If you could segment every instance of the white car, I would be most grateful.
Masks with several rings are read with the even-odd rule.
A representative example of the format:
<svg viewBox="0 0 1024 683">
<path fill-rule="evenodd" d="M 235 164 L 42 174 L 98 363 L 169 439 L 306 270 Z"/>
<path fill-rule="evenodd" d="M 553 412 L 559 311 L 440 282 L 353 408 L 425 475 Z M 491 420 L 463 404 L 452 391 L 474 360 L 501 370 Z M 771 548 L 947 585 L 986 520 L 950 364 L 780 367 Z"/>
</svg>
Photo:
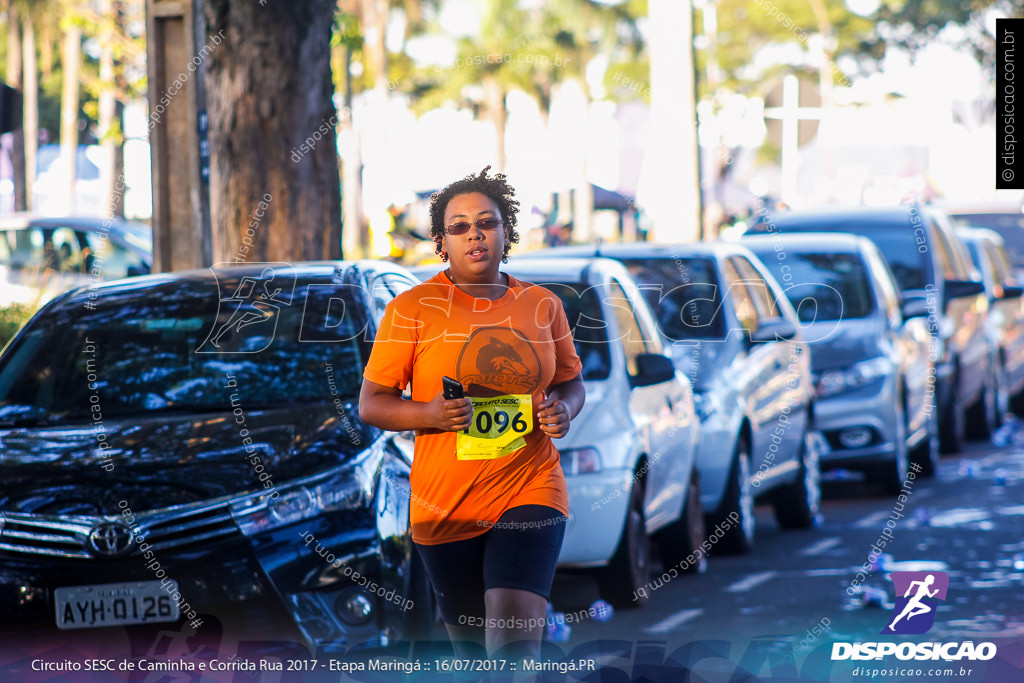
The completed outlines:
<svg viewBox="0 0 1024 683">
<path fill-rule="evenodd" d="M 560 568 L 593 568 L 597 571 L 602 597 L 617 607 L 637 606 L 645 601 L 643 587 L 648 583 L 650 542 L 654 538 L 666 570 L 703 571 L 706 567 L 705 553 L 698 551 L 705 538 L 695 457 L 699 431 L 690 382 L 676 370 L 664 346 L 651 313 L 638 288 L 623 266 L 611 259 L 511 260 L 504 270 L 525 281 L 545 286 L 561 298 L 582 364 L 586 403 L 565 437 L 556 441 L 568 486 L 570 517 L 559 559 Z M 412 269 L 422 279 L 430 278 L 441 266 Z"/>
</svg>

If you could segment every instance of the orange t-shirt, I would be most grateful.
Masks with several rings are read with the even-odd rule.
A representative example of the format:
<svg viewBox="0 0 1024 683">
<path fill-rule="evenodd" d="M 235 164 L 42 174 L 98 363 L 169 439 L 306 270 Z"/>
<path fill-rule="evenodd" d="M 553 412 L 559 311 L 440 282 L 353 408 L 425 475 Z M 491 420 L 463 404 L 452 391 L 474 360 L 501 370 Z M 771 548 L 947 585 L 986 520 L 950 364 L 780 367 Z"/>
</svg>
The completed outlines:
<svg viewBox="0 0 1024 683">
<path fill-rule="evenodd" d="M 528 504 L 548 505 L 568 515 L 567 490 L 557 451 L 551 439 L 537 427 L 536 408 L 548 387 L 573 379 L 582 368 L 560 300 L 550 290 L 509 277 L 509 289 L 495 301 L 473 297 L 454 286 L 444 272 L 400 295 L 387 306 L 363 375 L 366 380 L 403 391 L 411 380 L 411 399 L 427 403 L 442 391 L 442 375 L 460 380 L 468 397 L 531 395 L 533 408 L 533 430 L 525 434 L 525 446 L 505 456 L 489 459 L 459 459 L 456 454 L 457 433 L 432 430 L 417 430 L 414 461 L 411 473 L 411 525 L 414 542 L 427 545 L 458 541 L 484 533 L 508 508 Z"/>
</svg>

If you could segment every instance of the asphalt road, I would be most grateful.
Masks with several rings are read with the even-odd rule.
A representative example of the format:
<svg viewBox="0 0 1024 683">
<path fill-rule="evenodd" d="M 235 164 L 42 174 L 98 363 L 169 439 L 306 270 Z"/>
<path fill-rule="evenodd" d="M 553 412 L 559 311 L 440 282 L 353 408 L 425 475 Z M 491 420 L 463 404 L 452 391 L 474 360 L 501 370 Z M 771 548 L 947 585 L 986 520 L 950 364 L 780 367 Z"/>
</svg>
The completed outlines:
<svg viewBox="0 0 1024 683">
<path fill-rule="evenodd" d="M 937 667 L 931 680 L 1024 681 L 1024 445 L 971 444 L 961 455 L 943 457 L 937 476 L 907 481 L 904 501 L 869 488 L 854 476 L 826 481 L 820 524 L 813 531 L 780 531 L 768 506 L 758 506 L 756 545 L 748 556 L 713 556 L 704 575 L 679 575 L 650 592 L 649 602 L 639 609 L 619 609 L 604 623 L 584 613 L 598 597 L 596 583 L 573 575 L 558 575 L 552 599 L 558 611 L 579 616 L 568 641 L 556 645 L 567 652 L 580 651 L 598 641 L 622 641 L 603 659 L 635 680 L 642 674 L 655 680 L 674 669 L 679 675 L 688 668 L 690 681 L 785 680 L 868 680 L 851 670 L 863 664 L 890 669 L 874 680 L 917 680 L 930 672 L 895 670 L 908 664 L 890 656 L 884 660 L 830 662 L 832 642 L 881 641 L 911 642 L 993 641 L 1000 647 L 991 662 L 924 662 L 924 668 Z M 879 633 L 893 619 L 894 588 L 890 571 L 939 571 L 949 575 L 947 598 L 938 604 L 932 628 L 924 635 L 884 636 Z M 1009 427 L 997 436 L 1013 438 Z M 1024 427 L 1017 436 L 1024 441 Z"/>
</svg>

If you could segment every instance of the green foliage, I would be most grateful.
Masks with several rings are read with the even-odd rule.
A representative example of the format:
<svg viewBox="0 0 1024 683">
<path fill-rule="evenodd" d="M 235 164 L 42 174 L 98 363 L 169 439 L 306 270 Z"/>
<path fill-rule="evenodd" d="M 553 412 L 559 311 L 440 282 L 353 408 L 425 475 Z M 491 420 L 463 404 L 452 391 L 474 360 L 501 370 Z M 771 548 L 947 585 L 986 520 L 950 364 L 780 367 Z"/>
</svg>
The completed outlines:
<svg viewBox="0 0 1024 683">
<path fill-rule="evenodd" d="M 561 82 L 574 79 L 585 86 L 584 71 L 586 65 L 598 54 L 608 55 L 617 66 L 627 69 L 645 84 L 648 79 L 642 39 L 636 20 L 646 12 L 646 0 L 629 0 L 614 6 L 590 0 L 549 0 L 523 8 L 518 0 L 482 0 L 481 30 L 478 35 L 458 40 L 456 63 L 450 67 L 430 67 L 411 74 L 411 90 L 415 95 L 414 108 L 420 113 L 452 101 L 467 105 L 478 104 L 467 100 L 467 93 L 486 80 L 496 82 L 505 93 L 516 88 L 534 97 L 543 112 L 548 110 L 554 88 Z M 625 92 L 620 95 L 630 100 L 636 93 Z M 620 96 L 619 91 L 612 91 L 613 98 Z"/>
<path fill-rule="evenodd" d="M 814 10 L 816 0 L 722 0 L 717 3 L 717 57 L 725 88 L 739 92 L 758 92 L 766 67 L 761 66 L 766 60 L 756 58 L 765 47 L 789 44 L 808 54 L 814 47 L 812 42 L 822 29 L 827 29 L 833 39 L 830 52 L 833 60 L 842 55 L 862 55 L 877 39 L 874 22 L 849 12 L 844 3 L 820 0 L 819 9 L 825 12 L 819 17 Z M 706 51 L 701 50 L 698 55 L 698 67 L 703 74 L 707 63 Z M 706 96 L 707 82 L 702 79 L 701 94 Z M 694 25 L 698 30 L 703 25 L 701 16 Z"/>
<path fill-rule="evenodd" d="M 985 28 L 985 14 L 992 9 L 1007 17 L 1021 16 L 1022 7 L 1019 0 L 883 0 L 873 18 L 885 28 L 886 37 L 894 44 L 901 45 L 913 53 L 935 38 L 948 24 L 955 24 L 963 27 L 963 34 L 954 39 L 954 43 L 965 49 L 969 49 L 990 73 L 994 73 L 995 63 L 995 49 L 993 37 Z"/>
<path fill-rule="evenodd" d="M 0 308 L 0 349 L 2 349 L 15 335 L 37 310 L 38 306 L 26 304 L 10 304 Z"/>
</svg>

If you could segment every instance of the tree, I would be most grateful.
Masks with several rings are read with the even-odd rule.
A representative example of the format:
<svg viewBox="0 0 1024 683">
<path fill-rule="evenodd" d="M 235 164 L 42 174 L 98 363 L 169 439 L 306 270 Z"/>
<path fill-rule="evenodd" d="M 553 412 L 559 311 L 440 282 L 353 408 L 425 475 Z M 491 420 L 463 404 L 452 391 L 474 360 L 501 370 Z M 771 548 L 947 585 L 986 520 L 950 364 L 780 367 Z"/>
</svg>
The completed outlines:
<svg viewBox="0 0 1024 683">
<path fill-rule="evenodd" d="M 10 87 L 21 90 L 23 85 L 22 52 L 22 25 L 21 18 L 26 10 L 13 2 L 9 2 L 7 10 L 7 49 L 6 82 Z M 14 206 L 16 211 L 23 211 L 27 209 L 26 169 L 24 129 L 13 131 L 12 162 L 14 177 Z"/>
<path fill-rule="evenodd" d="M 79 105 L 79 85 L 81 69 L 81 52 L 82 32 L 78 17 L 76 16 L 74 3 L 69 2 L 66 13 L 61 21 L 64 34 L 62 58 L 63 82 L 61 101 L 60 146 L 60 162 L 65 172 L 64 204 L 69 214 L 74 212 L 74 190 L 75 186 L 78 137 Z"/>
<path fill-rule="evenodd" d="M 913 53 L 928 42 L 936 39 L 939 33 L 951 24 L 964 28 L 954 42 L 973 51 L 976 58 L 989 72 L 994 74 L 996 53 L 993 36 L 985 27 L 987 11 L 994 11 L 1005 17 L 1019 16 L 1022 8 L 1018 0 L 919 0 L 883 0 L 872 18 L 879 23 L 879 35 L 889 43 L 902 46 Z"/>
<path fill-rule="evenodd" d="M 253 244 L 246 260 L 299 260 L 336 259 L 342 257 L 339 180 L 335 128 L 339 118 L 332 100 L 330 49 L 335 6 L 334 0 L 299 0 L 261 3 L 250 0 L 208 0 L 205 4 L 208 37 L 221 36 L 221 42 L 208 51 L 205 61 L 211 154 L 210 199 L 215 261 L 230 261 L 246 238 Z M 258 208 L 263 215 L 254 220 Z"/>
<path fill-rule="evenodd" d="M 772 74 L 785 70 L 792 70 L 794 65 L 757 58 L 764 48 L 788 44 L 797 46 L 802 52 L 811 52 L 822 31 L 831 34 L 824 39 L 832 44 L 823 46 L 832 60 L 844 54 L 873 60 L 882 56 L 869 50 L 876 35 L 874 22 L 849 11 L 842 2 L 826 2 L 811 0 L 722 0 L 714 5 L 717 22 L 717 35 L 706 37 L 714 46 L 724 88 L 732 92 L 764 94 L 762 90 Z M 706 72 L 708 55 L 703 53 L 698 56 L 698 70 Z M 700 83 L 700 97 L 712 95 L 705 80 Z M 835 79 L 842 78 L 844 74 L 831 70 Z M 803 69 L 807 60 L 802 61 L 796 68 Z"/>
</svg>

